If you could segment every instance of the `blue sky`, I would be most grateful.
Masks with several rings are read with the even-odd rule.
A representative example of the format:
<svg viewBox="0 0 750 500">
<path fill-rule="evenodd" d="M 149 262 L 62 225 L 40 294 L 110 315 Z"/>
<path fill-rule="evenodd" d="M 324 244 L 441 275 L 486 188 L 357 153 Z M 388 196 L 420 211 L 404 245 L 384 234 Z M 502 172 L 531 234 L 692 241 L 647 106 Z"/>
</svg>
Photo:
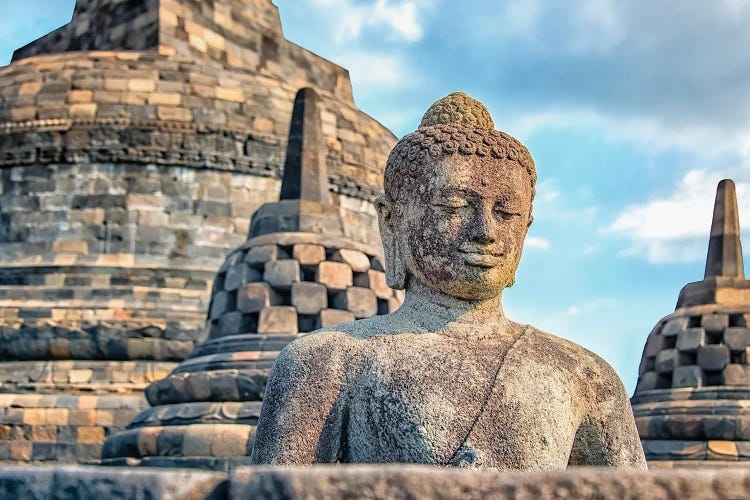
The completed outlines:
<svg viewBox="0 0 750 500">
<path fill-rule="evenodd" d="M 585 345 L 612 363 L 632 393 L 644 340 L 656 321 L 673 311 L 680 287 L 702 277 L 716 183 L 728 176 L 737 181 L 741 220 L 750 227 L 750 47 L 750 0 L 663 0 L 659 2 L 602 0 L 525 0 L 521 2 L 500 0 L 277 0 L 286 38 L 350 69 L 357 105 L 401 136 L 415 128 L 428 104 L 452 91 L 462 90 L 486 103 L 498 127 L 522 140 L 535 157 L 539 178 L 534 218 L 516 285 L 505 294 L 507 315 Z M 8 64 L 12 50 L 70 20 L 73 0 L 0 0 L 0 64 Z"/>
</svg>

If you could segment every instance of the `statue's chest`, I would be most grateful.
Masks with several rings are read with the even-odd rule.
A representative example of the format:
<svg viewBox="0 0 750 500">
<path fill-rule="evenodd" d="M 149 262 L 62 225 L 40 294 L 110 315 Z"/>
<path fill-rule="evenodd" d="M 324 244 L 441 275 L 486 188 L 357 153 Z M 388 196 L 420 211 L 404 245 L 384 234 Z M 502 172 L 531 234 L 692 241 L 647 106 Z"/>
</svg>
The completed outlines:
<svg viewBox="0 0 750 500">
<path fill-rule="evenodd" d="M 414 346 L 407 350 L 380 346 L 355 375 L 357 391 L 350 396 L 347 436 L 349 462 L 405 462 L 489 466 L 503 466 L 503 450 L 526 450 L 525 456 L 548 453 L 550 445 L 563 445 L 557 454 L 564 461 L 573 436 L 561 436 L 556 423 L 545 416 L 544 380 L 524 381 L 519 369 L 505 369 L 507 345 L 490 344 L 475 346 L 434 345 Z M 541 392 L 536 396 L 515 396 L 520 383 L 529 384 L 527 390 Z M 496 429 L 487 429 L 485 414 L 498 424 Z"/>
</svg>

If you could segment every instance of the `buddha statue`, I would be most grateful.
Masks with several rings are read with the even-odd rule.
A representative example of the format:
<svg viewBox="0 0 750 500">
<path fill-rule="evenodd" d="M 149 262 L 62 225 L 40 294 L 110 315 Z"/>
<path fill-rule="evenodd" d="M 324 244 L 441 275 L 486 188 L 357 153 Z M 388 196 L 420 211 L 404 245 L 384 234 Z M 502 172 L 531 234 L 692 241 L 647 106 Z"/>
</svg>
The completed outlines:
<svg viewBox="0 0 750 500">
<path fill-rule="evenodd" d="M 319 463 L 414 463 L 478 468 L 544 470 L 589 465 L 646 469 L 646 464 L 625 390 L 615 371 L 600 357 L 573 343 L 506 318 L 502 306 L 502 290 L 513 284 L 531 217 L 536 176 L 534 163 L 528 150 L 512 136 L 496 130 L 486 107 L 464 93 L 454 93 L 436 102 L 427 111 L 418 129 L 398 142 L 388 158 L 384 176 L 384 194 L 377 202 L 388 286 L 405 290 L 405 302 L 396 312 L 320 330 L 295 340 L 281 352 L 269 376 L 252 455 L 255 464 L 293 465 Z"/>
</svg>

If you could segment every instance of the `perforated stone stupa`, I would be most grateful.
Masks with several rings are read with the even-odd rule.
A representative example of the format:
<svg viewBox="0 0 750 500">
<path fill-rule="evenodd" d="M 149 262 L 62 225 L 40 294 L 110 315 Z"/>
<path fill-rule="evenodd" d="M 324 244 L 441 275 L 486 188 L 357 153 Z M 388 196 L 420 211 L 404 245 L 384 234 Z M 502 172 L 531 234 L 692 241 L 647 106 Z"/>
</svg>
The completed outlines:
<svg viewBox="0 0 750 500">
<path fill-rule="evenodd" d="M 750 281 L 745 280 L 735 186 L 731 180 L 722 180 L 717 189 L 704 280 L 685 285 L 680 293 L 675 312 L 660 320 L 648 337 L 642 357 L 637 388 L 631 402 L 645 453 L 651 466 L 724 465 L 750 465 Z"/>
<path fill-rule="evenodd" d="M 324 181 L 327 169 L 320 120 L 320 99 L 313 89 L 305 88 L 296 97 L 289 136 L 280 201 L 262 206 L 253 216 L 248 241 L 230 254 L 215 278 L 207 322 L 209 335 L 171 375 L 147 388 L 146 394 L 153 407 L 139 414 L 125 431 L 108 438 L 102 453 L 106 463 L 129 463 L 217 468 L 248 461 L 269 370 L 279 351 L 299 333 L 392 311 L 400 305 L 400 297 L 386 285 L 380 248 L 345 237 L 341 214 L 333 205 Z"/>
<path fill-rule="evenodd" d="M 191 350 L 203 334 L 214 276 L 230 250 L 244 243 L 249 230 L 249 215 L 264 203 L 277 200 L 292 106 L 297 89 L 313 86 L 320 95 L 320 140 L 329 174 L 318 178 L 322 191 L 331 197 L 330 210 L 339 214 L 342 236 L 379 246 L 373 199 L 381 190 L 382 167 L 396 137 L 354 106 L 348 72 L 284 39 L 277 9 L 269 0 L 78 0 L 70 23 L 15 52 L 12 64 L 0 69 L 0 406 L 0 461 L 72 461 L 98 458 L 104 438 L 118 431 L 147 405 L 142 393 L 146 384 L 164 378 Z M 211 335 L 282 321 L 290 295 L 281 297 L 280 308 L 261 314 L 221 308 L 222 301 L 235 296 L 240 283 L 261 279 L 250 255 L 278 262 L 269 273 L 289 273 L 289 258 L 295 258 L 304 277 L 311 257 L 291 240 L 254 240 L 253 249 L 234 253 L 214 289 L 226 292 L 213 298 Z M 314 322 L 313 315 L 302 314 L 301 324 Z M 233 265 L 242 259 L 250 265 L 245 270 Z M 318 315 L 326 322 L 335 312 Z"/>
</svg>

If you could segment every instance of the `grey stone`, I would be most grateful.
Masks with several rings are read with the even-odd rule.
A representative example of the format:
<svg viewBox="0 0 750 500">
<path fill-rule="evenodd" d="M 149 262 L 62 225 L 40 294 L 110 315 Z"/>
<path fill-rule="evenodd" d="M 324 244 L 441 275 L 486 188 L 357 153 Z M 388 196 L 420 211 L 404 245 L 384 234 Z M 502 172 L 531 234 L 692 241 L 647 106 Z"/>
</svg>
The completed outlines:
<svg viewBox="0 0 750 500">
<path fill-rule="evenodd" d="M 417 132 L 407 135 L 392 151 L 384 175 L 384 194 L 376 204 L 385 252 L 387 280 L 392 289 L 407 289 L 404 304 L 394 313 L 330 327 L 302 336 L 281 351 L 269 376 L 251 458 L 255 464 L 286 465 L 345 462 L 356 463 L 416 463 L 464 467 L 535 470 L 564 468 L 570 465 L 601 465 L 646 469 L 645 460 L 623 384 L 608 363 L 578 345 L 505 318 L 502 308 L 502 291 L 513 283 L 528 225 L 536 176 L 531 156 L 520 142 L 495 130 L 485 106 L 459 92 L 437 102 L 427 111 Z M 351 284 L 351 267 L 343 263 L 320 262 L 315 280 L 343 293 Z M 443 195 L 471 190 L 473 196 Z"/>
<path fill-rule="evenodd" d="M 750 329 L 743 327 L 727 327 L 724 332 L 724 343 L 731 351 L 744 351 L 746 347 L 750 346 Z"/>
<path fill-rule="evenodd" d="M 701 321 L 701 325 L 706 332 L 713 333 L 718 333 L 723 331 L 728 325 L 728 314 L 713 313 L 709 314 L 703 315 Z"/>
<path fill-rule="evenodd" d="M 63 466 L 11 467 L 0 467 L 0 497 L 5 498 L 53 499 L 72 498 L 150 498 L 177 499 L 209 499 L 218 500 L 225 497 L 227 490 L 226 474 L 193 470 L 189 471 L 179 471 L 164 469 L 148 469 L 107 467 Z"/>
<path fill-rule="evenodd" d="M 292 284 L 291 295 L 291 300 L 292 304 L 297 310 L 298 314 L 317 314 L 322 310 L 328 307 L 328 299 L 326 287 L 317 283 L 301 282 Z"/>
<path fill-rule="evenodd" d="M 679 333 L 676 343 L 677 350 L 688 352 L 695 352 L 700 346 L 705 345 L 705 331 L 703 328 L 696 327 L 692 328 L 689 328 Z"/>
<path fill-rule="evenodd" d="M 258 324 L 258 333 L 265 334 L 292 334 L 298 332 L 297 316 L 297 312 L 294 307 L 284 306 L 274 306 L 263 309 L 260 313 Z"/>
<path fill-rule="evenodd" d="M 451 469 L 400 464 L 362 465 L 343 467 L 238 467 L 231 472 L 229 492 L 230 498 L 289 498 L 312 499 L 317 498 L 336 499 L 357 498 L 422 499 L 487 498 L 529 500 L 626 498 L 650 498 L 671 499 L 694 498 L 745 498 L 750 496 L 750 471 L 743 467 L 707 469 L 656 469 L 649 471 L 619 470 L 615 472 L 600 468 L 578 468 L 562 471 L 527 472 L 521 471 L 486 471 Z"/>
<path fill-rule="evenodd" d="M 246 263 L 242 263 L 228 269 L 224 283 L 224 289 L 227 291 L 231 291 L 236 290 L 246 283 L 253 282 L 259 282 L 262 277 L 261 273 Z"/>
<path fill-rule="evenodd" d="M 676 366 L 689 364 L 690 357 L 684 353 L 676 349 L 666 349 L 659 352 L 656 356 L 654 366 L 657 373 L 665 373 L 672 372 Z"/>
<path fill-rule="evenodd" d="M 356 318 L 365 318 L 373 316 L 377 313 L 377 300 L 373 291 L 369 288 L 353 287 L 349 287 L 346 291 L 338 292 L 333 295 L 333 304 L 335 308 L 347 310 L 352 312 Z"/>
<path fill-rule="evenodd" d="M 662 329 L 661 334 L 665 336 L 674 336 L 678 334 L 686 329 L 688 324 L 688 317 L 678 317 L 668 320 Z"/>
<path fill-rule="evenodd" d="M 333 326 L 355 320 L 354 314 L 349 311 L 347 311 L 336 309 L 324 309 L 319 313 L 316 325 L 316 329 L 318 329 Z"/>
<path fill-rule="evenodd" d="M 699 347 L 697 351 L 697 363 L 703 370 L 714 371 L 723 370 L 729 362 L 730 356 L 729 349 L 724 345 L 709 345 Z"/>
<path fill-rule="evenodd" d="M 685 387 L 701 387 L 706 384 L 703 372 L 699 366 L 693 365 L 684 366 L 676 367 L 673 373 L 673 377 L 672 386 L 676 388 Z"/>
<path fill-rule="evenodd" d="M 278 293 L 274 290 L 266 283 L 262 282 L 256 283 L 248 283 L 243 285 L 237 292 L 237 308 L 240 312 L 247 313 L 251 313 L 258 312 L 264 308 L 281 304 L 282 300 Z"/>
<path fill-rule="evenodd" d="M 285 259 L 283 260 L 273 261 L 266 263 L 263 279 L 273 287 L 280 290 L 290 290 L 293 283 L 302 281 L 302 276 L 300 266 L 298 261 L 291 259 Z"/>
</svg>

